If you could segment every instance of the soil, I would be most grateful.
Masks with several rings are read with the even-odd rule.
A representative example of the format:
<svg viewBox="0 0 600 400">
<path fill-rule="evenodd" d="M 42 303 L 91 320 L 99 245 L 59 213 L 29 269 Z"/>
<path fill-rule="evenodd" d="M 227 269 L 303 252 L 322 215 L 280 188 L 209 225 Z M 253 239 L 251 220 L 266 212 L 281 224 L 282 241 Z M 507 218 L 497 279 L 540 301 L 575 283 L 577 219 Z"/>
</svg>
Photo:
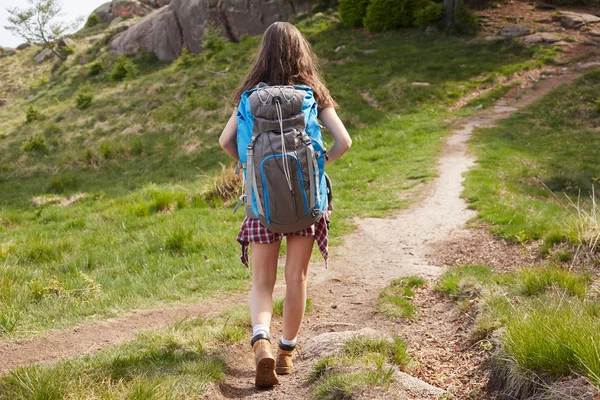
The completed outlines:
<svg viewBox="0 0 600 400">
<path fill-rule="evenodd" d="M 422 201 L 388 219 L 356 219 L 357 230 L 343 239 L 345 244 L 336 248 L 327 270 L 317 258 L 311 266 L 309 276 L 309 296 L 313 302 L 313 311 L 306 316 L 299 338 L 300 344 L 323 332 L 360 329 L 366 327 L 401 336 L 407 341 L 414 361 L 408 372 L 433 385 L 451 391 L 458 398 L 472 398 L 473 393 L 481 393 L 487 382 L 487 369 L 482 367 L 488 356 L 472 339 L 469 333 L 470 322 L 468 314 L 458 312 L 452 301 L 434 292 L 431 286 L 417 290 L 414 301 L 421 307 L 417 321 L 395 321 L 373 312 L 378 294 L 394 278 L 418 274 L 431 282 L 440 276 L 446 266 L 461 263 L 487 264 L 502 269 L 539 263 L 535 250 L 494 239 L 485 229 L 468 230 L 464 225 L 475 216 L 461 197 L 463 175 L 475 161 L 467 152 L 466 142 L 474 128 L 489 126 L 541 97 L 557 86 L 570 82 L 580 74 L 569 68 L 557 68 L 553 75 L 538 82 L 530 93 L 510 93 L 493 107 L 474 116 L 457 122 L 460 126 L 448 139 L 438 165 L 439 177 L 422 188 Z M 38 338 L 0 342 L 0 375 L 16 367 L 37 362 L 46 363 L 89 353 L 130 340 L 141 330 L 164 326 L 187 316 L 217 312 L 229 305 L 247 302 L 247 293 L 238 293 L 192 305 L 178 305 L 157 309 L 136 311 L 121 317 L 52 332 Z M 281 384 L 274 389 L 258 391 L 253 386 L 253 357 L 248 343 L 222 349 L 230 369 L 224 382 L 212 388 L 207 398 L 305 399 L 313 397 L 310 386 L 305 382 L 313 362 L 296 359 L 296 370 L 292 375 L 281 377 Z M 281 330 L 281 318 L 275 318 L 272 327 L 273 336 L 278 340 Z M 284 282 L 278 282 L 275 297 L 282 297 L 285 291 Z"/>
</svg>

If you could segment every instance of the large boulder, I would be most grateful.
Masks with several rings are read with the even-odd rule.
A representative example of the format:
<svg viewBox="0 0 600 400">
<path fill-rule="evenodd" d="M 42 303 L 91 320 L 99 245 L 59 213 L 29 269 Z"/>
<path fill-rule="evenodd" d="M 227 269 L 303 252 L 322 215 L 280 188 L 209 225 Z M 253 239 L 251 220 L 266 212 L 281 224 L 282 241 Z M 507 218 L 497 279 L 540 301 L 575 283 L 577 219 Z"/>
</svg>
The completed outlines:
<svg viewBox="0 0 600 400">
<path fill-rule="evenodd" d="M 54 57 L 55 57 L 55 55 L 51 49 L 47 48 L 44 49 L 34 56 L 33 61 L 36 63 L 41 63 L 45 61 Z"/>
<path fill-rule="evenodd" d="M 176 58 L 181 53 L 183 46 L 183 38 L 173 9 L 167 7 L 163 7 L 152 14 L 152 18 L 145 18 L 124 33 L 111 43 L 111 51 L 118 54 L 131 53 L 136 53 L 142 48 L 153 51 L 159 60 L 171 60 Z"/>
<path fill-rule="evenodd" d="M 600 22 L 600 17 L 591 14 L 583 13 L 579 13 L 567 11 L 560 11 L 560 20 L 562 25 L 567 28 L 577 28 L 583 25 L 592 24 Z"/>
<path fill-rule="evenodd" d="M 185 46 L 195 54 L 203 51 L 202 44 L 204 40 L 204 33 L 207 26 L 216 26 L 221 28 L 222 33 L 231 40 L 236 41 L 243 34 L 254 35 L 262 33 L 272 23 L 278 21 L 286 21 L 295 13 L 308 11 L 310 7 L 310 0 L 299 0 L 292 2 L 285 0 L 222 0 L 218 1 L 202 0 L 171 0 L 170 4 L 148 15 L 131 27 L 128 31 L 114 39 L 110 47 L 112 52 L 118 54 L 138 52 L 141 48 L 152 51 L 162 60 L 171 60 L 177 57 Z"/>
<path fill-rule="evenodd" d="M 16 49 L 19 50 L 23 50 L 28 48 L 31 47 L 31 44 L 27 42 L 26 42 L 24 43 L 23 43 L 19 45 L 18 45 Z"/>
<path fill-rule="evenodd" d="M 92 12 L 96 14 L 103 23 L 111 21 L 113 19 L 111 11 L 111 7 L 112 3 L 110 1 L 101 5 Z"/>
<path fill-rule="evenodd" d="M 139 16 L 143 16 L 147 15 L 153 11 L 153 8 L 139 1 L 135 0 L 113 0 L 111 4 L 111 14 L 113 19 L 119 17 L 125 19 L 131 18 Z"/>
</svg>

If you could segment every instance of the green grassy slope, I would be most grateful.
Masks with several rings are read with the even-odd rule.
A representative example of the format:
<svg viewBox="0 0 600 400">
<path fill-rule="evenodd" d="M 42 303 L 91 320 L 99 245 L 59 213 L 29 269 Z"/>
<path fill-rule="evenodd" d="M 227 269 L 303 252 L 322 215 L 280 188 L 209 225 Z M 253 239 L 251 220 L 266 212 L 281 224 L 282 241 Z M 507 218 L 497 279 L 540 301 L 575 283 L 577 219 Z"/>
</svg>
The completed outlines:
<svg viewBox="0 0 600 400">
<path fill-rule="evenodd" d="M 121 82 L 109 79 L 118 59 L 108 53 L 101 39 L 91 45 L 83 33 L 78 36 L 75 53 L 51 75 L 51 65 L 34 66 L 31 60 L 35 49 L 28 49 L 16 57 L 0 59 L 0 68 L 4 82 L 0 95 L 9 98 L 9 105 L 0 108 L 0 336 L 27 336 L 44 330 L 165 302 L 188 301 L 247 286 L 249 273 L 238 262 L 239 248 L 234 239 L 242 214 L 232 216 L 229 202 L 208 201 L 204 193 L 228 161 L 216 141 L 232 109 L 229 96 L 245 73 L 259 37 L 246 37 L 238 45 L 213 39 L 214 50 L 201 55 L 185 55 L 173 63 L 162 63 L 145 54 L 132 59 L 140 73 Z M 490 43 L 461 38 L 427 36 L 412 30 L 373 35 L 339 27 L 334 18 L 320 14 L 297 22 L 321 59 L 324 76 L 341 107 L 340 113 L 355 141 L 351 151 L 328 169 L 335 186 L 334 241 L 351 228 L 351 216 L 381 216 L 408 203 L 396 194 L 435 175 L 435 159 L 447 129 L 444 120 L 450 115 L 445 109 L 471 90 L 493 83 L 495 77 L 540 65 L 556 54 L 553 49 L 526 48 L 516 42 Z M 87 196 L 68 207 L 52 204 L 31 206 L 35 197 L 51 195 L 64 199 L 81 192 Z M 89 108 L 81 110 L 76 107 L 77 91 L 88 82 L 94 97 Z M 40 110 L 40 119 L 26 123 L 25 114 L 30 105 Z M 105 68 L 98 76 L 90 76 L 90 64 L 100 58 Z M 430 87 L 411 86 L 412 81 L 430 81 Z"/>
<path fill-rule="evenodd" d="M 472 145 L 480 162 L 467 174 L 465 196 L 479 212 L 482 219 L 493 224 L 492 230 L 503 237 L 520 242 L 536 239 L 544 239 L 548 247 L 557 242 L 566 241 L 576 244 L 591 244 L 597 237 L 599 230 L 598 206 L 594 204 L 594 185 L 597 191 L 600 178 L 600 159 L 597 152 L 600 147 L 600 136 L 597 128 L 600 121 L 600 110 L 597 105 L 600 94 L 600 72 L 594 71 L 587 74 L 570 86 L 562 86 L 531 106 L 500 122 L 497 128 L 477 130 Z"/>
</svg>

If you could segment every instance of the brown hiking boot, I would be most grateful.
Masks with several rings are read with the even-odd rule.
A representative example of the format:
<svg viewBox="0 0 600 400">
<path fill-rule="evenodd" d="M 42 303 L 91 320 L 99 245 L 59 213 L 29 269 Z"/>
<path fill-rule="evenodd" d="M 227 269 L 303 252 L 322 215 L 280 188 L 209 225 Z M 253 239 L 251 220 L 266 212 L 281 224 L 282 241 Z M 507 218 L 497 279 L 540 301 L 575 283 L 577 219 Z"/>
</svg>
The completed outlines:
<svg viewBox="0 0 600 400">
<path fill-rule="evenodd" d="M 284 375 L 292 373 L 293 367 L 292 358 L 293 350 L 282 350 L 280 347 L 277 354 L 276 363 L 276 373 L 280 375 Z"/>
<path fill-rule="evenodd" d="M 252 345 L 255 356 L 256 373 L 255 380 L 255 386 L 258 388 L 266 388 L 271 387 L 279 383 L 275 370 L 275 359 L 272 354 L 270 342 L 265 339 L 259 339 Z"/>
</svg>

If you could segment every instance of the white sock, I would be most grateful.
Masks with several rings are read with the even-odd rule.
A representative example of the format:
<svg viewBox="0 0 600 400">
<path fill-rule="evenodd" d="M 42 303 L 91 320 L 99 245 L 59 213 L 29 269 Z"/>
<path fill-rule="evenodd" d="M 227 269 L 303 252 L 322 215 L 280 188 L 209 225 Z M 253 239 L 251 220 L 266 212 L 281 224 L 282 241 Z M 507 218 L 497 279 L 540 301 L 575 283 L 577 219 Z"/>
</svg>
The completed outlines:
<svg viewBox="0 0 600 400">
<path fill-rule="evenodd" d="M 269 327 L 265 325 L 259 324 L 258 324 L 253 327 L 253 337 L 257 335 L 258 334 L 263 333 L 267 335 L 268 337 L 270 336 Z"/>
<path fill-rule="evenodd" d="M 297 342 L 297 338 L 295 338 L 291 340 L 286 340 L 286 339 L 282 337 L 281 342 L 284 345 L 291 346 L 295 346 Z"/>
</svg>

